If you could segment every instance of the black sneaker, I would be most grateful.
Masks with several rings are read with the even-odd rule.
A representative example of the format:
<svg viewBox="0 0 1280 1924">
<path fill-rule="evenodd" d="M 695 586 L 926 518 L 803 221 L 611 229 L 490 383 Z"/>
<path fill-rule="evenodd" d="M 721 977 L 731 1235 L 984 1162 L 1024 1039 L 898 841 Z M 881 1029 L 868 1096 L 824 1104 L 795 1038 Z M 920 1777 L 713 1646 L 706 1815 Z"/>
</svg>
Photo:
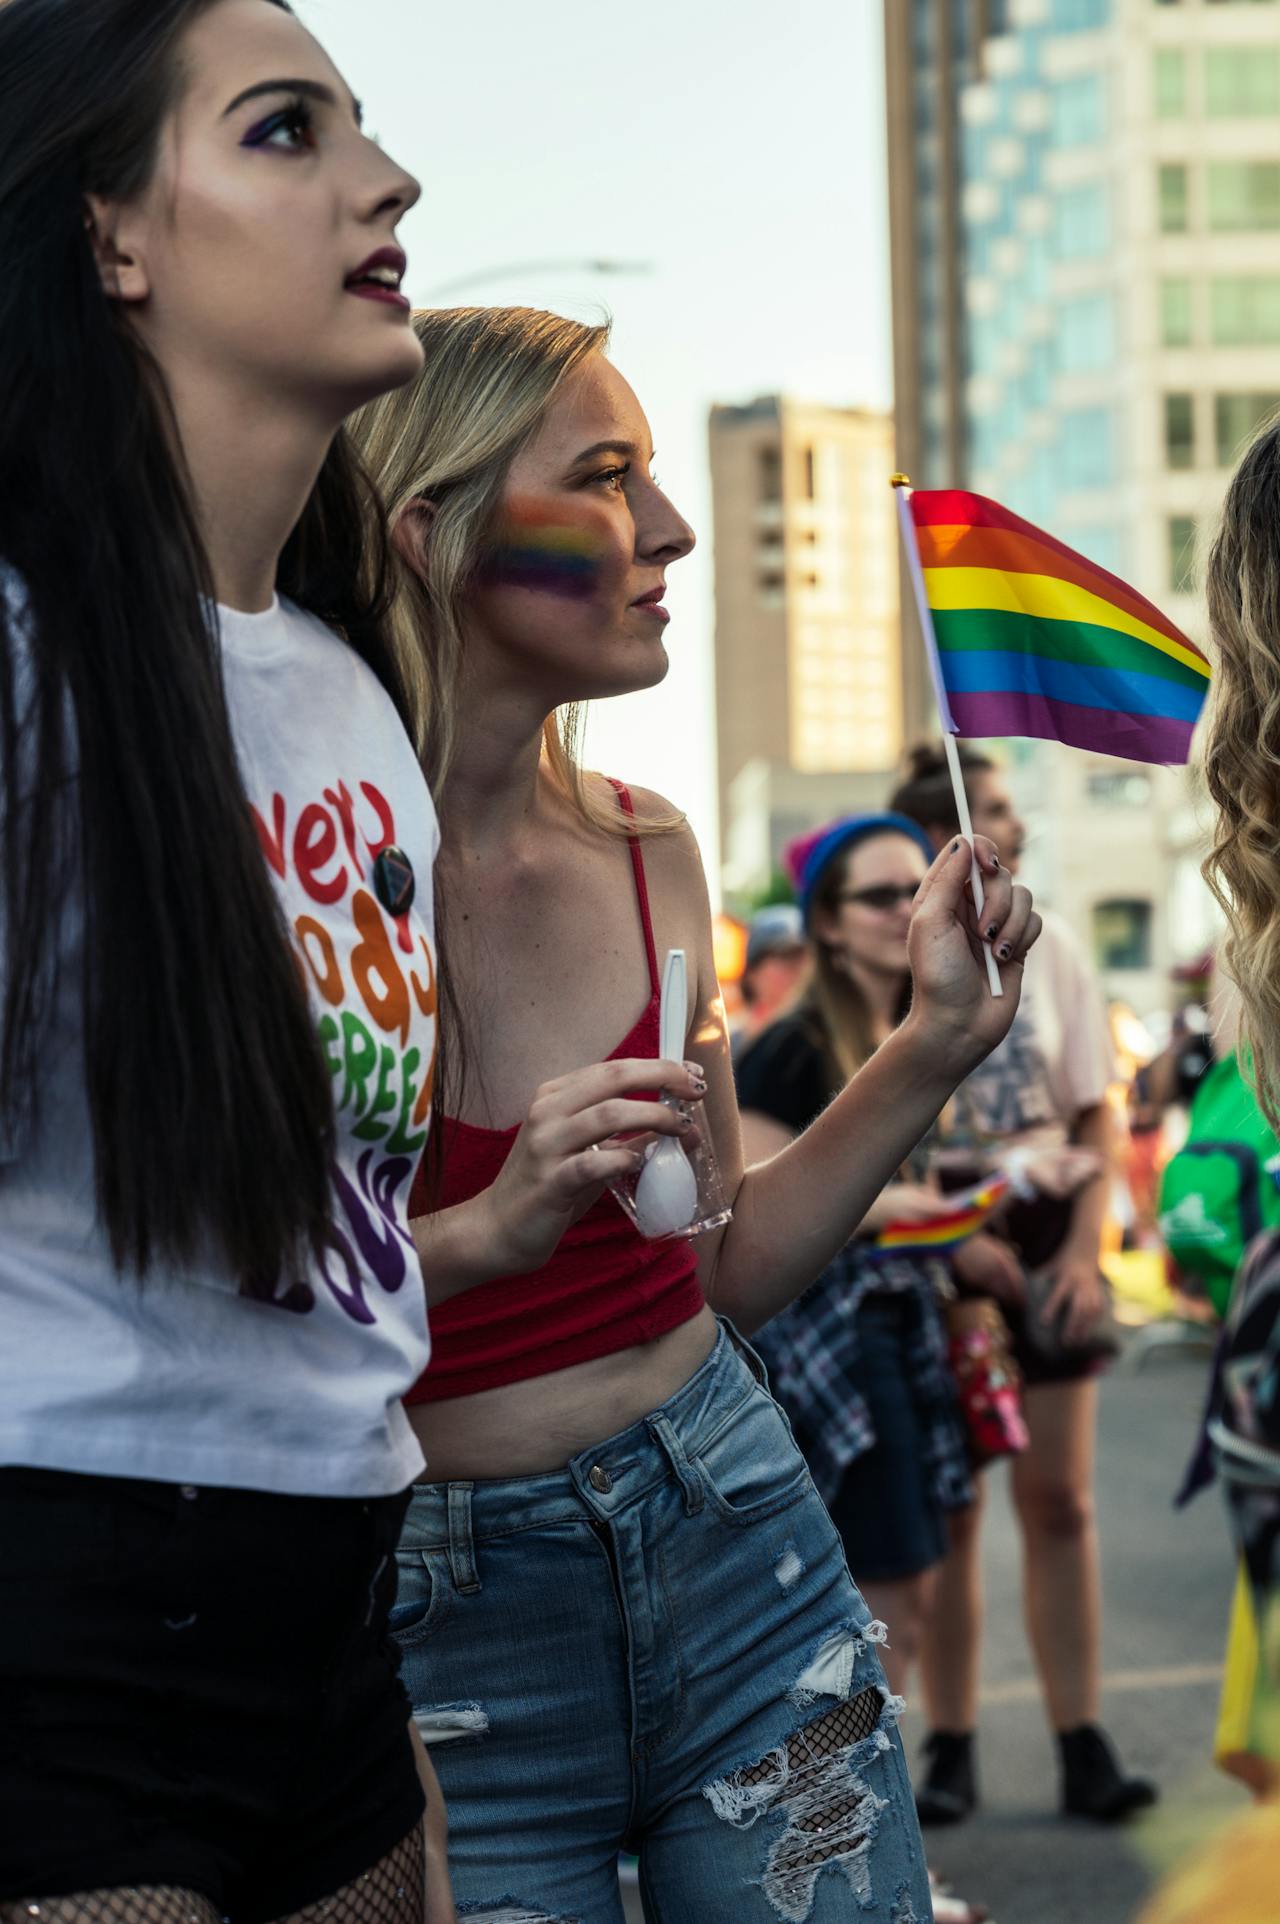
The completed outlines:
<svg viewBox="0 0 1280 1924">
<path fill-rule="evenodd" d="M 1147 1779 L 1125 1775 L 1115 1752 L 1105 1733 L 1096 1725 L 1088 1724 L 1058 1734 L 1062 1771 L 1062 1811 L 1106 1823 L 1118 1822 L 1155 1803 L 1159 1794 L 1157 1786 Z"/>
<path fill-rule="evenodd" d="M 929 1761 L 924 1779 L 915 1792 L 917 1815 L 922 1826 L 954 1824 L 968 1817 L 978 1804 L 978 1792 L 974 1732 L 933 1731 L 927 1737 L 921 1749 Z"/>
</svg>

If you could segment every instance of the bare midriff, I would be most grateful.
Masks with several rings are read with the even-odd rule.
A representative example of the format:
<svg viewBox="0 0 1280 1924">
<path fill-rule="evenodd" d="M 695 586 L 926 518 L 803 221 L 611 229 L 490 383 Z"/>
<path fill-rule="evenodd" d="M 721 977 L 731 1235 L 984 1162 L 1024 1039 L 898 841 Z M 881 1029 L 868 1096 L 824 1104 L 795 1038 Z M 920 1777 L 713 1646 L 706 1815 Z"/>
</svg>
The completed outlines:
<svg viewBox="0 0 1280 1924">
<path fill-rule="evenodd" d="M 464 1396 L 410 1406 L 406 1411 L 427 1460 L 426 1481 L 503 1480 L 562 1469 L 579 1453 L 629 1427 L 662 1404 L 682 1386 L 708 1356 L 714 1344 L 717 1326 L 711 1310 L 705 1305 L 698 1314 L 650 1342 L 549 1373 Z"/>
</svg>

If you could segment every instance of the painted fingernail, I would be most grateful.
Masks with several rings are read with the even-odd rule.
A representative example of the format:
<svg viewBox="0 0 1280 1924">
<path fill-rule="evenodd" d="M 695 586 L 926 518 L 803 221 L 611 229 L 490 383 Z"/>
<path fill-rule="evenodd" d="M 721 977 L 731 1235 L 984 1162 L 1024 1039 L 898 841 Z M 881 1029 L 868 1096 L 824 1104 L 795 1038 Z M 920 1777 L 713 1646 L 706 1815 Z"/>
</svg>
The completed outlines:
<svg viewBox="0 0 1280 1924">
<path fill-rule="evenodd" d="M 993 941 L 999 930 L 999 926 L 998 922 L 993 922 L 986 928 L 986 938 Z"/>
<path fill-rule="evenodd" d="M 1002 943 L 996 952 L 1001 961 L 1006 961 L 1010 959 L 1012 952 L 1011 944 L 1007 943 Z"/>
<path fill-rule="evenodd" d="M 677 1127 L 681 1132 L 685 1132 L 693 1127 L 693 1121 L 691 1117 L 681 1114 L 677 1119 Z"/>
<path fill-rule="evenodd" d="M 953 853 L 957 852 L 961 846 L 961 840 L 958 838 L 951 846 L 950 852 Z"/>
</svg>

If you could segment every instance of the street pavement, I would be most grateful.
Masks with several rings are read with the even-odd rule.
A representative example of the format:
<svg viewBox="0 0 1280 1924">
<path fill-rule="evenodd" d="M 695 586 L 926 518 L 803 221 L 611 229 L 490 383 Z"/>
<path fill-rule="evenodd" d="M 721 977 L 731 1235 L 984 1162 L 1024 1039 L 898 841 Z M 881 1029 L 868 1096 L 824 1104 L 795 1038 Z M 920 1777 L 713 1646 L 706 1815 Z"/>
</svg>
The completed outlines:
<svg viewBox="0 0 1280 1924">
<path fill-rule="evenodd" d="M 1104 1558 L 1104 1718 L 1130 1765 L 1160 1781 L 1161 1805 L 1117 1831 L 1056 1815 L 1056 1766 L 1021 1625 L 1018 1540 L 1003 1473 L 995 1473 L 983 1540 L 988 1600 L 980 1745 L 983 1809 L 963 1827 L 926 1833 L 930 1862 L 960 1893 L 989 1904 L 996 1924 L 1131 1924 L 1156 1880 L 1248 1802 L 1244 1791 L 1213 1768 L 1211 1746 L 1233 1569 L 1222 1506 L 1214 1490 L 1176 1514 L 1169 1503 L 1193 1437 L 1207 1366 L 1204 1358 L 1154 1353 L 1136 1373 L 1131 1360 L 1111 1371 L 1102 1388 L 1099 1452 L 1099 1516 Z M 913 1759 L 923 1733 L 922 1716 L 909 1708 L 902 1731 Z M 642 1919 L 636 1893 L 625 1893 L 627 1919 Z"/>
</svg>

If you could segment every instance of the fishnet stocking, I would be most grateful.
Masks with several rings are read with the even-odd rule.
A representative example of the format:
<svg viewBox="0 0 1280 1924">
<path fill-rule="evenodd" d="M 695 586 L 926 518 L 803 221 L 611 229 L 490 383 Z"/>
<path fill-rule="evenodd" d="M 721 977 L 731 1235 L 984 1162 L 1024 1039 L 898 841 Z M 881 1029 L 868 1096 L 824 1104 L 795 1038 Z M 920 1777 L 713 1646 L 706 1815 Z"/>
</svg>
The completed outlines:
<svg viewBox="0 0 1280 1924">
<path fill-rule="evenodd" d="M 885 1697 L 872 1685 L 850 1700 L 840 1703 L 789 1738 L 786 1745 L 785 1795 L 791 1822 L 772 1855 L 771 1870 L 783 1881 L 803 1869 L 840 1857 L 846 1857 L 864 1841 L 857 1819 L 867 1788 L 846 1773 L 832 1774 L 825 1762 L 871 1735 L 882 1717 Z M 777 1754 L 735 1774 L 735 1781 L 745 1786 L 778 1778 Z"/>
<path fill-rule="evenodd" d="M 221 1924 L 221 1913 L 208 1899 L 176 1887 L 148 1886 L 84 1892 L 53 1898 L 42 1897 L 0 1904 L 0 1924 L 82 1924 Z"/>
<path fill-rule="evenodd" d="M 176 1887 L 150 1886 L 78 1893 L 54 1898 L 36 1898 L 0 1903 L 0 1924 L 223 1924 L 223 1913 L 208 1899 Z M 381 1862 L 335 1893 L 279 1920 L 275 1924 L 422 1924 L 424 1912 L 424 1843 L 422 1825 L 417 1825 Z"/>
<path fill-rule="evenodd" d="M 276 1924 L 366 1924 L 422 1924 L 424 1913 L 425 1856 L 423 1827 L 419 1823 L 389 1854 L 361 1876 L 332 1895 L 276 1921 Z"/>
<path fill-rule="evenodd" d="M 884 1697 L 878 1688 L 870 1686 L 853 1699 L 840 1703 L 789 1738 L 785 1747 L 789 1773 L 864 1740 L 875 1730 L 883 1711 Z M 779 1776 L 775 1756 L 735 1772 L 735 1781 L 743 1785 L 756 1784 Z"/>
<path fill-rule="evenodd" d="M 788 1756 L 794 1772 L 793 1783 L 809 1789 L 809 1798 L 801 1797 L 792 1805 L 792 1829 L 783 1840 L 774 1863 L 778 1875 L 848 1855 L 864 1840 L 856 1819 L 867 1792 L 864 1785 L 845 1775 L 839 1787 L 820 1771 L 823 1761 L 872 1735 L 885 1708 L 883 1693 L 872 1685 L 852 1699 L 839 1704 L 789 1739 Z"/>
</svg>

